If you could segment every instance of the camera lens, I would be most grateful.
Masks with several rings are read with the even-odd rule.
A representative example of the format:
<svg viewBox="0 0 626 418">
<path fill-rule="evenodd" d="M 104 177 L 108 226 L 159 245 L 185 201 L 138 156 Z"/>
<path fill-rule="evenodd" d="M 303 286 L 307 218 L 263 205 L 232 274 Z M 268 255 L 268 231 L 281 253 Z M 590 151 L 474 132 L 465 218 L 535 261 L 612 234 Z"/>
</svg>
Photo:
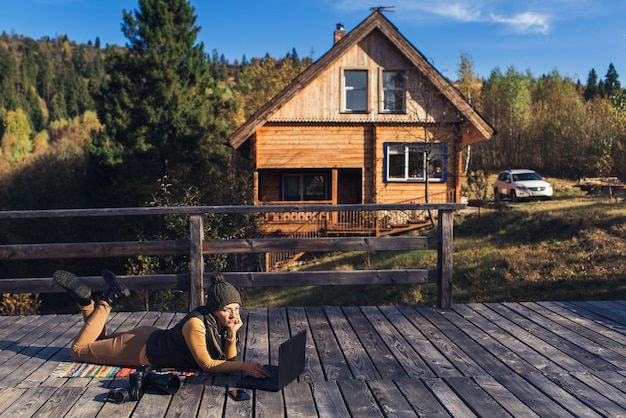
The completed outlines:
<svg viewBox="0 0 626 418">
<path fill-rule="evenodd" d="M 119 404 L 123 403 L 131 399 L 128 391 L 126 389 L 122 388 L 115 388 L 111 390 L 110 389 L 107 399 Z"/>
</svg>

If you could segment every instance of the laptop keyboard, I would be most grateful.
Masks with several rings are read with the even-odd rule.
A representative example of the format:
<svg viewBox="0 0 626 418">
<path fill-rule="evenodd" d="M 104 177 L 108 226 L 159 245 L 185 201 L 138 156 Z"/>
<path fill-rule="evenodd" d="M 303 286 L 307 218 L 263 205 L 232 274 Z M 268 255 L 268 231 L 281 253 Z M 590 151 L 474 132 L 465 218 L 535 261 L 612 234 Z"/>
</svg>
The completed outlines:
<svg viewBox="0 0 626 418">
<path fill-rule="evenodd" d="M 275 390 L 278 384 L 278 366 L 270 366 L 266 365 L 265 367 L 271 375 L 266 378 L 254 378 L 250 376 L 246 376 L 240 380 L 237 384 L 243 386 L 251 385 L 254 389 L 267 390 Z"/>
</svg>

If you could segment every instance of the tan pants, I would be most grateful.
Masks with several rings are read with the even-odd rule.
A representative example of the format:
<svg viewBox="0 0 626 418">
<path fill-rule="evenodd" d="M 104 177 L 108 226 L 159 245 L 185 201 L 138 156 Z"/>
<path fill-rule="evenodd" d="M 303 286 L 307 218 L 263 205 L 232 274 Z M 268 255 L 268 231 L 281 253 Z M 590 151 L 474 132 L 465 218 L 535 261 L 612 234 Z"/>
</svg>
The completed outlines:
<svg viewBox="0 0 626 418">
<path fill-rule="evenodd" d="M 143 365 L 149 365 L 145 352 L 146 343 L 150 334 L 159 328 L 146 326 L 123 332 L 106 335 L 105 328 L 106 322 L 111 309 L 108 303 L 99 300 L 97 304 L 92 301 L 91 305 L 79 306 L 84 319 L 84 324 L 74 341 L 70 351 L 72 358 L 78 361 L 104 365 L 137 367 Z"/>
</svg>

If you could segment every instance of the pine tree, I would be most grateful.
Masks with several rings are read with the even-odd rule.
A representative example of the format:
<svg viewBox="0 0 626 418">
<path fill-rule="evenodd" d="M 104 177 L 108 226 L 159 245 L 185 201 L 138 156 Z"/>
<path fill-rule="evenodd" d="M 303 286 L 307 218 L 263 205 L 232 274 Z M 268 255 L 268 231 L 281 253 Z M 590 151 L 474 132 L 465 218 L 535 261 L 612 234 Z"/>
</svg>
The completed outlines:
<svg viewBox="0 0 626 418">
<path fill-rule="evenodd" d="M 598 79 L 596 71 L 592 68 L 589 73 L 586 86 L 583 95 L 585 100 L 588 101 L 595 97 L 598 93 Z"/>
<path fill-rule="evenodd" d="M 619 80 L 619 76 L 613 64 L 611 63 L 607 71 L 605 78 L 605 92 L 606 96 L 610 98 L 620 93 L 621 87 Z"/>
<path fill-rule="evenodd" d="M 16 110 L 19 106 L 19 98 L 17 93 L 16 86 L 18 83 L 18 66 L 10 50 L 0 46 L 0 108 L 4 108 L 6 110 Z"/>
<path fill-rule="evenodd" d="M 144 204 L 158 189 L 158 179 L 168 178 L 170 182 L 198 188 L 206 200 L 217 198 L 223 188 L 220 178 L 225 172 L 225 136 L 230 127 L 222 125 L 216 116 L 230 108 L 219 88 L 210 76 L 203 44 L 195 44 L 199 29 L 193 7 L 186 0 L 139 0 L 140 9 L 133 13 L 124 11 L 122 29 L 128 41 L 128 50 L 124 53 L 111 52 L 111 77 L 107 86 L 103 88 L 99 116 L 106 127 L 106 132 L 94 140 L 91 155 L 103 179 L 111 178 L 134 190 L 132 196 L 135 201 L 123 204 Z M 117 189 L 116 198 L 122 198 Z"/>
</svg>

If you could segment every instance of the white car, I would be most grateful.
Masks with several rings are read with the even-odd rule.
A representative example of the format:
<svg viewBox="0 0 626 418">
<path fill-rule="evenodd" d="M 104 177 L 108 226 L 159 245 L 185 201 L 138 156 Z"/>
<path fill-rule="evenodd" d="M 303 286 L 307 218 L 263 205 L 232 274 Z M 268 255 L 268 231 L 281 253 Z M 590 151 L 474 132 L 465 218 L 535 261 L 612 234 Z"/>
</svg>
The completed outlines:
<svg viewBox="0 0 626 418">
<path fill-rule="evenodd" d="M 493 186 L 495 201 L 505 198 L 508 198 L 513 201 L 521 199 L 551 199 L 553 192 L 552 186 L 541 176 L 536 171 L 525 169 L 511 169 L 500 172 Z"/>
</svg>

